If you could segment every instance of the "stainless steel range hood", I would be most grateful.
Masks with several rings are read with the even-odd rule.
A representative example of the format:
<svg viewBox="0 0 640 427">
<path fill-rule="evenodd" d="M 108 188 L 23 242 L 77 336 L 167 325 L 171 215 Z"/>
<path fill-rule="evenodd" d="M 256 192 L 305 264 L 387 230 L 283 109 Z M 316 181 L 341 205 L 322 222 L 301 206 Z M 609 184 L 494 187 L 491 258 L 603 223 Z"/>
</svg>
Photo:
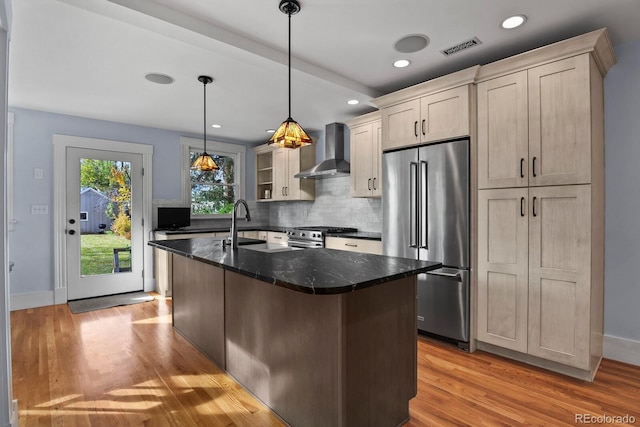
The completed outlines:
<svg viewBox="0 0 640 427">
<path fill-rule="evenodd" d="M 309 178 L 316 179 L 334 177 L 348 175 L 350 172 L 350 164 L 344 160 L 344 134 L 346 126 L 341 123 L 332 123 L 325 126 L 325 159 L 311 168 L 294 175 L 295 178 Z"/>
</svg>

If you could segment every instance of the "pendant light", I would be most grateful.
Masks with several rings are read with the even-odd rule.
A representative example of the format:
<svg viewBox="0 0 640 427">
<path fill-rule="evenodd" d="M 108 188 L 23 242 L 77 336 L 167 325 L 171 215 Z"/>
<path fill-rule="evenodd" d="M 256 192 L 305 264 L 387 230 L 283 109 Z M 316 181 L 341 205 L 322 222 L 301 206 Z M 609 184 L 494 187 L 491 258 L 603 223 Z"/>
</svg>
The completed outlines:
<svg viewBox="0 0 640 427">
<path fill-rule="evenodd" d="M 203 139 L 204 147 L 204 151 L 194 162 L 191 168 L 202 171 L 211 171 L 220 169 L 218 166 L 206 150 L 206 85 L 212 83 L 213 79 L 208 76 L 201 75 L 197 79 L 203 84 L 204 92 L 204 126 L 203 131 L 204 135 Z"/>
<path fill-rule="evenodd" d="M 312 144 L 312 140 L 304 130 L 291 116 L 291 16 L 300 11 L 300 3 L 296 0 L 282 0 L 279 5 L 280 11 L 288 15 L 288 29 L 289 33 L 288 38 L 288 94 L 289 116 L 280 126 L 275 132 L 269 140 L 268 144 L 288 148 L 299 148 L 299 147 Z"/>
</svg>

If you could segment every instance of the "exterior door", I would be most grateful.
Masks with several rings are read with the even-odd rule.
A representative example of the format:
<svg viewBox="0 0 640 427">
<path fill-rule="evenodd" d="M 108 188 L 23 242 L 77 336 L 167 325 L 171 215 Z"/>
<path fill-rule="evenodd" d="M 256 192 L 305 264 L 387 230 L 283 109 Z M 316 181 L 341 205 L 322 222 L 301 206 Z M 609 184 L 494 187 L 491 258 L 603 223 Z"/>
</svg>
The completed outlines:
<svg viewBox="0 0 640 427">
<path fill-rule="evenodd" d="M 143 271 L 142 155 L 90 149 L 66 147 L 66 261 L 68 300 L 78 299 L 143 290 Z"/>
</svg>

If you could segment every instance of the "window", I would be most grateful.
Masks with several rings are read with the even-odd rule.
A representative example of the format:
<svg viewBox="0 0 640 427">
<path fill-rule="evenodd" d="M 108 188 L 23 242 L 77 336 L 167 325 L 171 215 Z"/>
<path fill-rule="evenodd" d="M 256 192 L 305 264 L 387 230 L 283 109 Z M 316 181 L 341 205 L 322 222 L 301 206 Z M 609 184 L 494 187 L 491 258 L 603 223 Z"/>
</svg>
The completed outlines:
<svg viewBox="0 0 640 427">
<path fill-rule="evenodd" d="M 88 212 L 85 211 L 81 211 L 80 214 L 80 221 L 88 221 Z"/>
<path fill-rule="evenodd" d="M 181 138 L 183 154 L 183 168 L 184 190 L 183 198 L 191 207 L 191 217 L 217 217 L 231 214 L 236 200 L 244 197 L 244 187 L 243 182 L 246 147 L 241 145 L 212 142 L 207 141 L 207 150 L 219 167 L 217 171 L 205 172 L 190 169 L 192 162 L 202 153 L 202 141 L 189 138 Z"/>
</svg>

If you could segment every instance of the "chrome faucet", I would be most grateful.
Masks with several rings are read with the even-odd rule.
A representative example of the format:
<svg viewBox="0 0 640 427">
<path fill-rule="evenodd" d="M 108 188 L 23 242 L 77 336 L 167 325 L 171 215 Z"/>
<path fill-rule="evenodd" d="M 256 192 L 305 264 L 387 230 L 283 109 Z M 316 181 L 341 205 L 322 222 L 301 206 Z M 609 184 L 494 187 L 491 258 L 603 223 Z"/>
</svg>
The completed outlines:
<svg viewBox="0 0 640 427">
<path fill-rule="evenodd" d="M 236 224 L 237 220 L 236 212 L 239 205 L 243 204 L 245 208 L 246 214 L 245 218 L 247 221 L 251 221 L 251 218 L 248 206 L 244 199 L 238 199 L 235 203 L 233 208 L 231 230 L 229 239 L 231 244 L 231 248 L 235 250 L 238 246 L 237 228 Z"/>
</svg>

